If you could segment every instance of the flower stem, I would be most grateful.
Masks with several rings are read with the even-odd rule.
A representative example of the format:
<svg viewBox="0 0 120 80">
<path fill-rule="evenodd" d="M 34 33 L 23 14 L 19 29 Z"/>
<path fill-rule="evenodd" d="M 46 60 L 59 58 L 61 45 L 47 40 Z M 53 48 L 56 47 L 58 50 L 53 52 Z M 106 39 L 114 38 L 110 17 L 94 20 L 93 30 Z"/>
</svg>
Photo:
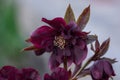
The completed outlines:
<svg viewBox="0 0 120 80">
<path fill-rule="evenodd" d="M 67 69 L 67 59 L 65 55 L 63 65 L 64 65 L 64 69 L 68 70 Z"/>
<path fill-rule="evenodd" d="M 92 57 L 89 59 L 88 60 L 83 66 L 83 67 L 80 68 L 72 78 L 74 80 L 76 77 L 77 79 L 77 77 L 82 71 L 83 70 L 87 67 L 88 64 L 92 61 L 93 57 Z"/>
</svg>

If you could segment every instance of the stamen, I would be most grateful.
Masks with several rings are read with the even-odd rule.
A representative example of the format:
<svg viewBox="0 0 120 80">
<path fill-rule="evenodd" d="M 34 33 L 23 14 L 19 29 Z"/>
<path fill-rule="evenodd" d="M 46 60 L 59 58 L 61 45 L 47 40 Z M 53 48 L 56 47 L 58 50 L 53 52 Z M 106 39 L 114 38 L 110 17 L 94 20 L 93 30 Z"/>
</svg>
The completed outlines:
<svg viewBox="0 0 120 80">
<path fill-rule="evenodd" d="M 60 36 L 55 36 L 54 45 L 55 46 L 59 47 L 60 49 L 64 49 L 65 45 L 65 41 L 64 37 Z"/>
</svg>

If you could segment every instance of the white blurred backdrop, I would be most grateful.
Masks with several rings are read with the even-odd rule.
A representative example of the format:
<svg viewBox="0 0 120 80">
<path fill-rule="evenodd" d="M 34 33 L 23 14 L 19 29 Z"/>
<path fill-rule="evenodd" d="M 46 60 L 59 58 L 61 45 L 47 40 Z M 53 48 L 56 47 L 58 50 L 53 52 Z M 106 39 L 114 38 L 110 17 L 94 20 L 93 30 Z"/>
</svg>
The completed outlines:
<svg viewBox="0 0 120 80">
<path fill-rule="evenodd" d="M 84 8 L 86 8 L 90 3 L 91 7 L 91 12 L 90 19 L 85 29 L 85 31 L 91 31 L 91 34 L 97 34 L 101 43 L 102 41 L 106 40 L 109 36 L 111 39 L 110 47 L 109 49 L 106 55 L 105 55 L 106 57 L 115 58 L 118 60 L 116 61 L 120 61 L 120 19 L 120 0 L 16 0 L 18 12 L 18 20 L 20 25 L 21 35 L 23 35 L 24 39 L 28 38 L 33 30 L 34 30 L 45 23 L 41 22 L 41 18 L 44 17 L 48 19 L 52 19 L 59 16 L 62 17 L 64 17 L 65 11 L 69 3 L 70 3 L 74 11 L 76 19 L 80 15 Z M 113 64 L 113 66 L 114 68 L 117 76 L 113 78 L 115 79 L 113 80 L 120 80 L 120 62 Z M 47 61 L 49 56 L 45 54 L 46 55 L 41 56 L 44 62 L 46 63 L 45 66 L 47 66 Z M 91 80 L 90 77 L 86 77 L 88 78 L 80 79 L 81 80 Z M 92 54 L 92 52 L 90 50 L 88 56 L 89 58 Z M 44 71 L 50 70 L 45 67 L 47 69 Z"/>
</svg>

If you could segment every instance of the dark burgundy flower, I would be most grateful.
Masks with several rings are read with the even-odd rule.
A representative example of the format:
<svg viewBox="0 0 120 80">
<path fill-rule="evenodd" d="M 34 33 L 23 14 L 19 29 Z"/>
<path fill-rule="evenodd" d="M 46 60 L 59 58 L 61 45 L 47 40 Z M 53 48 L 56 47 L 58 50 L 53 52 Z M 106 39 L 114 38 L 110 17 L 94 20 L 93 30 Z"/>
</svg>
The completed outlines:
<svg viewBox="0 0 120 80">
<path fill-rule="evenodd" d="M 16 75 L 19 71 L 14 67 L 10 66 L 4 66 L 4 67 L 0 69 L 0 80 L 16 80 Z"/>
<path fill-rule="evenodd" d="M 18 70 L 17 68 L 10 66 L 4 66 L 4 67 L 0 69 L 0 80 L 40 80 L 40 77 L 38 73 L 35 69 L 29 68 L 25 68 L 21 70 Z"/>
<path fill-rule="evenodd" d="M 106 60 L 97 60 L 91 68 L 90 71 L 91 71 L 91 75 L 93 80 L 109 80 L 110 77 L 115 76 L 115 74 L 111 64 L 109 64 L 111 63 Z"/>
<path fill-rule="evenodd" d="M 56 68 L 55 70 L 51 75 L 47 74 L 44 75 L 44 80 L 69 80 L 70 76 L 69 71 L 68 73 L 65 69 L 61 68 Z"/>
<path fill-rule="evenodd" d="M 23 68 L 20 73 L 19 73 L 17 78 L 20 80 L 40 80 L 40 77 L 38 73 L 35 69 L 31 68 Z"/>
<path fill-rule="evenodd" d="M 49 62 L 49 65 L 51 69 L 55 69 L 57 67 L 62 63 L 64 59 L 62 58 L 66 57 L 69 64 L 71 64 L 73 62 L 77 65 L 81 64 L 84 59 L 86 58 L 87 52 L 87 48 L 86 44 L 87 34 L 89 33 L 83 32 L 79 28 L 75 22 L 71 22 L 68 24 L 67 25 L 63 18 L 59 17 L 58 17 L 52 20 L 48 20 L 44 18 L 41 20 L 48 24 L 50 25 L 48 26 L 42 26 L 37 29 L 32 33 L 31 37 L 27 41 L 32 43 L 34 45 L 31 47 L 29 47 L 24 50 L 34 50 L 36 54 L 36 55 L 40 55 L 44 53 L 45 52 L 52 52 Z"/>
</svg>

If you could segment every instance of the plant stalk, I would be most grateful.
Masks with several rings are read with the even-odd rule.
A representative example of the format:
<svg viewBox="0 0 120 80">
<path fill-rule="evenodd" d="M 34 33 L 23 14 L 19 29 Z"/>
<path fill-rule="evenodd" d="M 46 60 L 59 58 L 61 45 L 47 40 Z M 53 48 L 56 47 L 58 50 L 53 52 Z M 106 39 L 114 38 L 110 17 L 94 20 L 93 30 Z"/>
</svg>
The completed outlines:
<svg viewBox="0 0 120 80">
<path fill-rule="evenodd" d="M 84 66 L 80 68 L 77 72 L 72 78 L 72 80 L 74 80 L 76 77 L 77 79 L 77 77 L 82 71 L 83 70 L 86 68 L 89 63 L 91 63 L 91 62 L 93 58 L 92 56 L 89 60 L 88 58 L 88 61 L 83 65 Z"/>
</svg>

